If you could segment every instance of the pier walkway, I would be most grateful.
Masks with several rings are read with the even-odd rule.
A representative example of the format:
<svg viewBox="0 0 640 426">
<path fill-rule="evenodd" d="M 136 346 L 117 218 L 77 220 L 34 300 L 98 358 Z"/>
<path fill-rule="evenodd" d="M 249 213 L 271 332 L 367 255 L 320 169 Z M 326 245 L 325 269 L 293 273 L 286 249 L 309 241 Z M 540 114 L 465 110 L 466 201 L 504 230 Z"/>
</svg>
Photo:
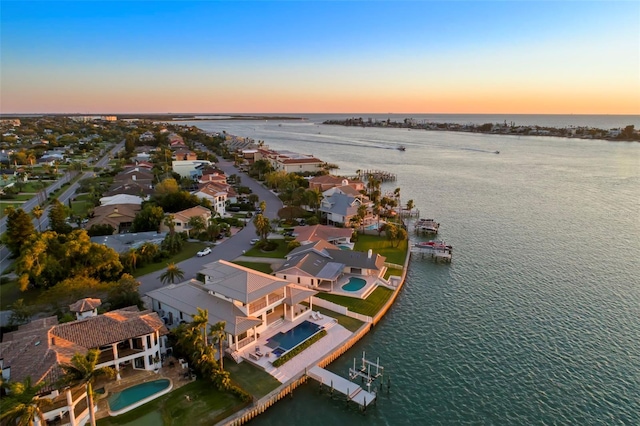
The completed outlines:
<svg viewBox="0 0 640 426">
<path fill-rule="evenodd" d="M 366 407 L 374 401 L 377 396 L 373 393 L 367 392 L 358 385 L 344 378 L 318 366 L 315 366 L 307 371 L 308 377 L 315 379 L 323 385 L 329 386 L 333 389 L 347 396 L 347 400 L 356 402 L 362 407 Z"/>
</svg>

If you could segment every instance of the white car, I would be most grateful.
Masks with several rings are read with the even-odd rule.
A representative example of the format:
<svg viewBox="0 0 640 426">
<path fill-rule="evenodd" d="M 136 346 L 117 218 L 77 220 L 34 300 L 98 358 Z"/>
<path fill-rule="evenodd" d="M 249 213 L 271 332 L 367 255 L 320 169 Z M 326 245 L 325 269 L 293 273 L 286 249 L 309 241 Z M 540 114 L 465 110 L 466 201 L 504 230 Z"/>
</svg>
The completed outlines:
<svg viewBox="0 0 640 426">
<path fill-rule="evenodd" d="M 207 247 L 197 253 L 197 256 L 200 257 L 210 254 L 212 252 L 211 248 Z"/>
<path fill-rule="evenodd" d="M 256 243 L 260 241 L 260 239 L 259 238 L 255 238 L 251 240 L 250 243 L 251 245 L 255 245 Z"/>
</svg>

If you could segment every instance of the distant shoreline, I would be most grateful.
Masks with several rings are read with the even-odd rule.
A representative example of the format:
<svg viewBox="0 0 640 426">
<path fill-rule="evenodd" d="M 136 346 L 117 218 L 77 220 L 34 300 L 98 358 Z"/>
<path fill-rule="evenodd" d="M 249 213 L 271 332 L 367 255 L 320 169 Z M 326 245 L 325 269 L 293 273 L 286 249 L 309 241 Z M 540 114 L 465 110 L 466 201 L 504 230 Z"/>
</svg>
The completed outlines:
<svg viewBox="0 0 640 426">
<path fill-rule="evenodd" d="M 405 128 L 409 130 L 446 131 L 518 136 L 543 136 L 560 137 L 574 139 L 597 140 L 603 140 L 617 142 L 640 142 L 640 132 L 631 125 L 618 129 L 600 129 L 591 127 L 573 126 L 560 128 L 534 125 L 517 125 L 513 122 L 501 124 L 499 123 L 469 124 L 427 122 L 420 123 L 408 117 L 401 122 L 388 120 L 376 120 L 357 118 L 352 118 L 344 120 L 325 120 L 322 125 L 338 125 L 350 127 Z"/>
</svg>

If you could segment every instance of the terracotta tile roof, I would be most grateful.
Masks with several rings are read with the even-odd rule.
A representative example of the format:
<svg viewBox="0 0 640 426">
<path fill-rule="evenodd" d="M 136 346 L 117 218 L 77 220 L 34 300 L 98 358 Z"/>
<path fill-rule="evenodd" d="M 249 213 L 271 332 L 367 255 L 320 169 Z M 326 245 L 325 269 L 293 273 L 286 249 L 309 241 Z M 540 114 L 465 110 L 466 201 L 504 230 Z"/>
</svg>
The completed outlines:
<svg viewBox="0 0 640 426">
<path fill-rule="evenodd" d="M 101 300 L 96 298 L 84 298 L 74 303 L 69 306 L 71 312 L 81 312 L 79 313 L 90 311 L 95 309 L 102 304 Z"/>
<path fill-rule="evenodd" d="M 132 307 L 113 311 L 97 316 L 58 325 L 51 331 L 53 335 L 87 348 L 94 348 L 119 342 L 133 337 L 137 337 L 159 331 L 163 334 L 167 333 L 164 324 L 157 314 L 151 311 L 137 311 L 137 307 Z"/>
</svg>

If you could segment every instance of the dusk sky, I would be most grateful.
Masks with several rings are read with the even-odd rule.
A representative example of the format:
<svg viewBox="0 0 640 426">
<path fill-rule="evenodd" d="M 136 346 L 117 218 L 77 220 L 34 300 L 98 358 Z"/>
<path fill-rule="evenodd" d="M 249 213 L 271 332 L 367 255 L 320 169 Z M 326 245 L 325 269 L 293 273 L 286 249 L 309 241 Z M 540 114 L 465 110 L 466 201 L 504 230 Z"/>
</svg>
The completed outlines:
<svg viewBox="0 0 640 426">
<path fill-rule="evenodd" d="M 201 1 L 194 2 L 0 1 L 0 113 L 58 112 L 63 113 L 185 112 L 272 113 L 453 113 L 640 114 L 640 2 L 456 1 L 247 2 Z"/>
</svg>

